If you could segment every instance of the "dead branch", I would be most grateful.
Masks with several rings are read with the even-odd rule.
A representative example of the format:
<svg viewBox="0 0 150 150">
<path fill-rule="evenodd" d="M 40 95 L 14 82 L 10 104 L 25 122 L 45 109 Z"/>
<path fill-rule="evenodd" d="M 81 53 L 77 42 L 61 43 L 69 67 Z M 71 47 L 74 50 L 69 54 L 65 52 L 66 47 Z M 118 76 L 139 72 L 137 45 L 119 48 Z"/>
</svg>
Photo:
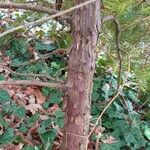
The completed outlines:
<svg viewBox="0 0 150 150">
<path fill-rule="evenodd" d="M 26 30 L 42 24 L 51 19 L 53 19 L 57 17 L 59 17 L 63 15 L 67 14 L 75 10 L 83 7 L 94 2 L 96 0 L 91 0 L 87 1 L 78 5 L 75 6 L 71 8 L 64 11 L 62 11 L 48 17 L 47 17 L 31 22 L 24 25 L 21 25 L 17 27 L 15 27 L 0 34 L 0 38 L 1 38 L 6 35 L 22 29 Z"/>
<path fill-rule="evenodd" d="M 114 15 L 109 15 L 102 18 L 102 23 L 105 23 L 107 21 L 114 20 Z"/>
<path fill-rule="evenodd" d="M 94 131 L 96 127 L 99 123 L 100 122 L 103 115 L 112 103 L 114 102 L 121 92 L 123 90 L 125 83 L 122 84 L 122 87 L 121 84 L 122 66 L 122 57 L 120 45 L 120 26 L 118 21 L 116 17 L 114 16 L 108 16 L 102 19 L 104 20 L 102 21 L 103 23 L 107 21 L 112 20 L 115 25 L 116 32 L 115 33 L 115 42 L 117 51 L 117 55 L 119 60 L 119 66 L 118 71 L 119 69 L 118 76 L 118 84 L 116 93 L 111 99 L 107 105 L 103 110 L 97 119 L 95 124 L 90 132 L 88 136 L 88 138 L 91 136 Z"/>
<path fill-rule="evenodd" d="M 150 16 L 147 16 L 139 19 L 135 19 L 135 21 L 128 25 L 123 26 L 122 29 L 123 27 L 122 32 L 124 32 L 130 28 L 131 27 L 139 23 L 141 23 L 145 21 L 150 21 Z"/>
<path fill-rule="evenodd" d="M 65 87 L 65 85 L 60 83 L 53 83 L 43 82 L 35 80 L 12 80 L 8 81 L 0 81 L 0 87 L 3 87 L 3 85 L 24 85 L 28 86 L 31 85 L 29 86 L 33 85 L 35 86 L 46 87 L 53 88 L 63 90 Z"/>
<path fill-rule="evenodd" d="M 150 6 L 150 3 L 148 1 L 144 0 L 145 3 L 149 6 Z"/>
<path fill-rule="evenodd" d="M 118 89 L 115 95 L 110 101 L 107 105 L 103 110 L 97 119 L 96 122 L 93 127 L 88 136 L 89 137 L 90 137 L 96 128 L 96 127 L 99 123 L 100 122 L 103 115 L 109 107 L 119 95 L 123 88 L 123 87 L 119 89 Z"/>
<path fill-rule="evenodd" d="M 22 68 L 33 63 L 38 62 L 38 61 L 47 59 L 52 55 L 62 53 L 60 52 L 65 51 L 64 54 L 66 52 L 67 54 L 67 50 L 65 49 L 56 49 L 58 50 L 53 50 L 53 51 L 47 54 L 41 56 L 36 59 L 31 60 L 27 62 L 25 62 L 22 64 L 17 65 L 14 67 L 20 67 L 18 70 L 21 68 Z"/>
<path fill-rule="evenodd" d="M 14 74 L 20 76 L 28 76 L 36 78 L 37 77 L 41 78 L 45 78 L 49 80 L 51 80 L 57 82 L 63 83 L 63 81 L 59 80 L 47 75 L 42 74 L 38 74 L 26 73 L 22 73 L 16 72 L 7 67 L 3 65 L 3 67 L 0 63 L 0 67 L 1 67 L 9 72 L 9 73 Z"/>
<path fill-rule="evenodd" d="M 121 82 L 122 68 L 122 57 L 120 45 L 120 35 L 121 31 L 120 27 L 119 22 L 116 17 L 115 17 L 113 21 L 115 25 L 116 32 L 115 33 L 115 39 L 116 37 L 115 41 L 117 52 L 117 56 L 119 60 L 119 66 L 118 81 L 118 85 L 117 89 L 121 88 L 120 87 Z"/>
<path fill-rule="evenodd" d="M 40 5 L 27 4 L 23 3 L 12 3 L 0 2 L 0 8 L 7 9 L 13 9 L 13 8 L 17 9 L 21 9 L 35 11 L 43 13 L 48 13 L 46 14 L 52 15 L 58 13 L 59 11 L 55 9 L 51 9 L 47 7 L 44 7 Z M 57 20 L 60 24 L 65 25 L 66 23 L 64 22 L 69 20 L 69 18 L 67 17 L 59 17 L 61 18 L 57 18 Z"/>
<path fill-rule="evenodd" d="M 52 15 L 58 13 L 59 11 L 55 9 L 51 9 L 46 7 L 44 7 L 40 5 L 27 4 L 23 3 L 16 3 L 8 2 L 10 3 L 6 2 L 0 2 L 0 8 L 9 9 L 14 9 L 12 8 L 19 9 L 30 10 L 39 12 L 46 13 Z"/>
</svg>

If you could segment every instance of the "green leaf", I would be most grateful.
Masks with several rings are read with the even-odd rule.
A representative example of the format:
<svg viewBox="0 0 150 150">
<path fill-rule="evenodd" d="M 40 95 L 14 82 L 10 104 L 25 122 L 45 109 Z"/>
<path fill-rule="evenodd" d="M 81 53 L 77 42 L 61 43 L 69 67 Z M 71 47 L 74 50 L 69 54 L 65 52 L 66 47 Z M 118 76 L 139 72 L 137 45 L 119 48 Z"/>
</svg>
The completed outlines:
<svg viewBox="0 0 150 150">
<path fill-rule="evenodd" d="M 92 101 L 94 101 L 98 100 L 99 96 L 100 95 L 96 92 L 93 92 L 92 95 Z"/>
<path fill-rule="evenodd" d="M 60 117 L 57 117 L 59 118 L 55 118 L 57 119 L 55 120 L 57 125 L 59 126 L 57 127 L 63 128 L 64 126 L 64 118 Z"/>
<path fill-rule="evenodd" d="M 21 123 L 20 127 L 19 128 L 20 131 L 24 133 L 27 132 L 28 129 L 27 128 L 25 124 L 26 123 Z"/>
<path fill-rule="evenodd" d="M 54 103 L 60 104 L 62 102 L 62 98 L 61 98 L 63 95 L 61 92 L 54 90 L 52 91 L 51 91 L 49 100 L 51 104 L 56 104 Z"/>
<path fill-rule="evenodd" d="M 124 137 L 126 142 L 128 146 L 131 146 L 132 143 L 136 143 L 136 140 L 134 136 L 131 132 L 126 132 L 128 133 L 125 133 Z"/>
<path fill-rule="evenodd" d="M 125 101 L 127 108 L 129 112 L 133 112 L 133 107 L 132 102 L 128 101 Z"/>
<path fill-rule="evenodd" d="M 105 83 L 107 84 L 104 84 L 103 88 L 102 86 L 102 90 L 105 94 L 105 100 L 108 100 L 109 96 L 109 91 L 110 87 L 109 84 Z"/>
<path fill-rule="evenodd" d="M 0 90 L 0 102 L 1 104 L 7 102 L 9 102 L 11 99 L 11 97 L 10 97 L 8 92 L 5 90 Z"/>
<path fill-rule="evenodd" d="M 13 113 L 20 118 L 24 118 L 25 116 L 25 112 L 26 114 L 25 108 L 23 106 L 20 106 L 16 107 L 14 110 L 13 108 Z"/>
<path fill-rule="evenodd" d="M 137 97 L 135 92 L 131 90 L 129 90 L 127 95 L 132 101 L 137 102 L 139 101 Z"/>
<path fill-rule="evenodd" d="M 34 150 L 36 149 L 32 146 L 26 145 L 24 148 L 23 146 L 23 150 Z"/>
<path fill-rule="evenodd" d="M 51 118 L 49 118 L 47 119 L 42 121 L 40 125 L 40 128 L 38 130 L 40 134 L 42 134 L 46 132 L 48 127 L 49 129 L 51 126 L 51 122 L 52 124 Z"/>
<path fill-rule="evenodd" d="M 58 110 L 53 114 L 57 117 L 55 118 L 64 117 L 64 115 L 63 111 L 59 109 L 60 110 Z"/>
<path fill-rule="evenodd" d="M 12 143 L 16 138 L 16 135 L 15 137 L 14 132 L 12 128 L 7 128 L 4 134 L 0 136 L 0 144 L 4 145 Z"/>
<path fill-rule="evenodd" d="M 57 103 L 58 104 L 62 101 L 60 96 L 59 98 L 57 95 L 58 94 L 55 94 L 51 95 L 50 99 L 50 103 L 53 104 Z"/>
<path fill-rule="evenodd" d="M 43 107 L 44 109 L 48 109 L 50 104 L 50 100 L 47 101 L 43 103 Z"/>
<path fill-rule="evenodd" d="M 35 44 L 35 48 L 40 51 L 44 51 L 42 50 L 46 51 L 44 50 L 48 51 L 51 51 L 57 48 L 55 44 L 50 43 L 50 44 L 43 43 L 40 41 L 36 41 Z"/>
<path fill-rule="evenodd" d="M 20 39 L 22 38 L 18 39 L 15 39 L 11 41 L 11 50 L 15 52 L 16 54 L 20 53 L 23 54 L 27 52 L 28 44 L 28 43 L 27 39 L 22 39 L 24 38 Z"/>
<path fill-rule="evenodd" d="M 52 143 L 56 137 L 57 136 L 57 132 L 56 129 L 52 129 L 52 130 L 47 132 L 43 134 L 40 134 L 40 136 L 41 140 L 45 143 L 47 143 L 47 141 L 50 141 Z"/>
<path fill-rule="evenodd" d="M 149 126 L 146 126 L 144 131 L 144 135 L 150 140 L 150 128 L 147 127 Z"/>
<path fill-rule="evenodd" d="M 0 81 L 6 80 L 4 79 L 6 78 L 2 75 L 0 75 Z"/>
<path fill-rule="evenodd" d="M 7 113 L 12 113 L 12 106 L 11 101 L 7 102 L 6 102 L 2 104 L 2 110 Z"/>
<path fill-rule="evenodd" d="M 100 150 L 120 150 L 120 149 L 117 144 L 117 143 L 113 144 L 101 144 L 100 146 Z"/>
<path fill-rule="evenodd" d="M 98 103 L 93 103 L 92 108 L 91 106 L 91 111 L 92 115 L 96 115 L 100 113 L 100 110 L 98 105 L 96 104 Z"/>
<path fill-rule="evenodd" d="M 50 88 L 44 87 L 42 89 L 42 94 L 43 92 L 44 96 L 48 97 L 50 93 Z"/>
<path fill-rule="evenodd" d="M 43 126 L 39 127 L 38 130 L 39 134 L 43 134 L 47 131 L 45 127 Z"/>
<path fill-rule="evenodd" d="M 51 123 L 52 123 L 51 118 L 47 118 L 49 119 L 44 120 L 41 122 L 41 126 L 44 126 L 46 128 L 50 127 Z"/>
<path fill-rule="evenodd" d="M 40 119 L 40 115 L 41 114 L 37 113 L 35 114 L 28 119 L 27 121 L 27 125 L 28 127 L 32 127 L 37 120 L 38 122 L 39 117 Z"/>
</svg>

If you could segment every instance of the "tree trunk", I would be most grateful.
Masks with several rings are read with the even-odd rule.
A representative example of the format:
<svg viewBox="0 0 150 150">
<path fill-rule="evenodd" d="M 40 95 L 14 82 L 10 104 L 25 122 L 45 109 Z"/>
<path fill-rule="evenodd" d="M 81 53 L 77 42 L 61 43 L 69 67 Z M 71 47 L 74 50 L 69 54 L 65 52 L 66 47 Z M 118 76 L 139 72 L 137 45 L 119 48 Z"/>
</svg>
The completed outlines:
<svg viewBox="0 0 150 150">
<path fill-rule="evenodd" d="M 73 15 L 72 26 L 73 24 L 73 33 L 74 41 L 71 50 L 68 68 L 68 75 L 67 84 L 66 84 L 68 88 L 66 93 L 67 99 L 67 104 L 65 118 L 65 125 L 63 142 L 62 146 L 62 150 L 86 150 L 87 144 L 90 119 L 91 100 L 91 96 L 93 79 L 93 75 L 95 70 L 96 52 L 95 50 L 101 23 L 100 20 L 100 0 L 98 0 L 82 8 L 75 11 Z M 85 2 L 87 0 L 76 0 L 75 3 L 77 4 Z"/>
</svg>

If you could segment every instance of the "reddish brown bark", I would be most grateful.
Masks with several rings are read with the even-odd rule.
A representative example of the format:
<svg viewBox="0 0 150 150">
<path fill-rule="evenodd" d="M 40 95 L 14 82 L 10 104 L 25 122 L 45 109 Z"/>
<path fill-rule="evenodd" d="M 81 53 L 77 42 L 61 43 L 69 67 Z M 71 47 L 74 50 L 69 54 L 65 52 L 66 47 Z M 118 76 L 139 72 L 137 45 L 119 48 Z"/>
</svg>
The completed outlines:
<svg viewBox="0 0 150 150">
<path fill-rule="evenodd" d="M 100 20 L 100 5 L 99 0 L 82 8 L 75 11 L 73 15 L 73 33 L 74 41 L 72 47 L 69 61 L 67 87 L 68 87 L 66 95 L 67 95 L 67 105 L 66 110 L 64 135 L 62 147 L 62 150 L 86 150 L 87 138 L 88 133 L 89 129 L 90 116 L 91 102 L 92 82 L 95 69 L 96 54 L 95 50 L 99 31 L 101 23 Z M 85 0 L 76 0 L 75 3 L 77 4 L 85 2 Z"/>
</svg>

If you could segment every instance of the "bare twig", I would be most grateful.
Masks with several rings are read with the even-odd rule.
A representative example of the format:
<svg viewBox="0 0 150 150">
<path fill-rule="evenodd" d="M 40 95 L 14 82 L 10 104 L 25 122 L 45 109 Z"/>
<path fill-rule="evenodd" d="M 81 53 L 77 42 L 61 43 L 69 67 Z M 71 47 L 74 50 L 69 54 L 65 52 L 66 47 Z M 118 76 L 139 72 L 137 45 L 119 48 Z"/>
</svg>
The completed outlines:
<svg viewBox="0 0 150 150">
<path fill-rule="evenodd" d="M 138 108 L 137 112 L 139 112 L 143 107 L 146 103 L 150 102 L 150 99 L 148 99 Z"/>
<path fill-rule="evenodd" d="M 150 3 L 148 1 L 144 0 L 145 3 L 149 6 L 150 6 Z"/>
<path fill-rule="evenodd" d="M 137 19 L 130 24 L 128 25 L 123 26 L 122 32 L 123 32 L 130 28 L 130 27 L 139 23 L 147 20 L 148 22 L 150 20 L 150 16 L 146 16 L 146 17 L 138 19 Z"/>
<path fill-rule="evenodd" d="M 62 89 L 62 91 L 65 87 L 65 85 L 60 83 L 53 83 L 43 82 L 35 80 L 12 80 L 8 81 L 0 81 L 0 88 L 2 84 L 2 88 L 4 84 L 5 85 L 26 85 L 27 86 L 32 85 L 44 87 L 54 88 L 58 89 Z"/>
<path fill-rule="evenodd" d="M 120 45 L 120 32 L 121 34 L 120 30 L 121 31 L 120 27 L 119 22 L 116 17 L 115 17 L 113 21 L 115 25 L 116 30 L 115 35 L 115 39 L 116 37 L 115 42 L 117 51 L 117 55 L 119 56 L 117 56 L 119 60 L 119 66 L 118 81 L 118 85 L 117 89 L 121 88 L 120 87 L 121 82 L 122 68 L 122 57 Z"/>
<path fill-rule="evenodd" d="M 99 140 L 102 135 L 102 133 L 100 131 L 97 136 L 95 147 L 95 150 L 99 150 L 99 146 L 100 144 Z"/>
<path fill-rule="evenodd" d="M 14 8 L 17 9 L 21 9 L 35 11 L 43 13 L 46 13 L 50 15 L 53 15 L 59 12 L 59 11 L 55 9 L 51 9 L 47 7 L 44 7 L 40 5 L 36 5 L 23 3 L 11 3 L 13 2 L 9 3 L 5 2 L 0 2 L 0 8 L 6 9 L 10 9 Z M 61 18 L 57 18 L 57 21 L 62 24 L 65 25 L 63 24 L 67 24 L 64 22 L 69 20 L 69 18 L 67 17 L 59 17 Z"/>
<path fill-rule="evenodd" d="M 107 21 L 114 20 L 115 19 L 114 15 L 109 15 L 102 18 L 102 23 L 105 23 Z"/>
<path fill-rule="evenodd" d="M 143 18 L 137 19 L 133 22 L 130 24 L 126 26 L 123 26 L 123 28 L 121 32 L 123 32 L 130 28 L 132 26 L 138 23 L 146 20 L 150 20 L 150 16 L 147 16 Z M 109 15 L 107 16 L 102 18 L 102 23 L 105 23 L 107 21 L 114 20 L 115 22 L 115 16 L 113 15 Z"/>
<path fill-rule="evenodd" d="M 16 70 L 19 70 L 24 67 L 33 63 L 37 62 L 41 60 L 44 60 L 48 58 L 52 55 L 56 54 L 60 54 L 58 53 L 61 52 L 63 50 L 65 51 L 65 49 L 58 49 L 56 50 L 55 50 L 47 54 L 41 56 L 36 59 L 35 59 L 25 62 L 22 64 L 15 65 L 15 67 L 20 67 L 20 68 Z"/>
<path fill-rule="evenodd" d="M 116 29 L 115 36 L 115 41 L 117 52 L 117 56 L 119 60 L 119 68 L 118 71 L 119 69 L 118 78 L 118 87 L 117 88 L 118 90 L 121 82 L 122 67 L 122 57 L 120 45 L 120 35 L 121 31 L 120 27 L 119 22 L 116 17 L 115 15 L 111 15 L 104 17 L 102 20 L 103 24 L 104 23 L 107 21 L 108 21 L 112 20 L 115 25 L 115 31 Z"/>
<path fill-rule="evenodd" d="M 83 7 L 94 2 L 96 0 L 91 0 L 87 1 L 78 5 L 75 6 L 71 8 L 64 11 L 62 11 L 48 17 L 47 17 L 31 22 L 24 25 L 21 25 L 19 26 L 6 31 L 0 34 L 0 38 L 6 35 L 14 32 L 18 30 L 24 29 L 24 30 L 32 28 L 38 25 L 40 25 L 51 19 L 58 17 L 59 17 L 66 14 L 71 12 L 75 10 Z"/>
<path fill-rule="evenodd" d="M 117 93 L 115 95 L 110 101 L 107 105 L 103 110 L 97 119 L 96 122 L 93 127 L 88 136 L 89 138 L 91 136 L 96 127 L 99 123 L 99 121 L 100 121 L 102 117 L 105 112 L 114 101 L 118 96 L 119 95 L 122 88 L 118 90 L 117 89 Z"/>
<path fill-rule="evenodd" d="M 63 83 L 63 81 L 56 79 L 47 75 L 42 74 L 38 74 L 26 73 L 19 73 L 14 71 L 7 67 L 3 65 L 2 68 L 8 71 L 12 74 L 14 74 L 20 76 L 28 76 L 36 78 L 35 77 L 45 78 L 49 80 L 51 80 L 57 82 Z M 1 65 L 0 64 L 0 66 L 1 66 Z"/>
<path fill-rule="evenodd" d="M 67 69 L 69 67 L 66 67 L 62 68 L 55 73 L 54 76 L 56 76 L 62 71 Z"/>
<path fill-rule="evenodd" d="M 16 3 L 8 2 L 10 3 L 6 2 L 0 2 L 0 8 L 9 9 L 16 8 L 14 9 L 19 9 L 30 10 L 39 12 L 46 13 L 52 15 L 58 13 L 59 11 L 55 9 L 51 9 L 46 7 L 44 7 L 40 5 L 27 4 L 23 3 Z"/>
<path fill-rule="evenodd" d="M 107 105 L 103 110 L 97 119 L 95 124 L 89 134 L 88 137 L 89 138 L 92 134 L 96 127 L 99 123 L 100 122 L 103 115 L 109 107 L 115 100 L 119 95 L 124 87 L 124 83 L 121 87 L 121 82 L 122 66 L 122 58 L 120 44 L 120 26 L 118 21 L 116 17 L 114 16 L 108 16 L 105 18 L 103 18 L 103 24 L 105 21 L 112 20 L 114 22 L 116 31 L 115 34 L 115 39 L 116 37 L 115 41 L 117 52 L 118 57 L 119 61 L 119 67 L 118 80 L 118 84 L 116 93 L 112 98 Z"/>
</svg>

